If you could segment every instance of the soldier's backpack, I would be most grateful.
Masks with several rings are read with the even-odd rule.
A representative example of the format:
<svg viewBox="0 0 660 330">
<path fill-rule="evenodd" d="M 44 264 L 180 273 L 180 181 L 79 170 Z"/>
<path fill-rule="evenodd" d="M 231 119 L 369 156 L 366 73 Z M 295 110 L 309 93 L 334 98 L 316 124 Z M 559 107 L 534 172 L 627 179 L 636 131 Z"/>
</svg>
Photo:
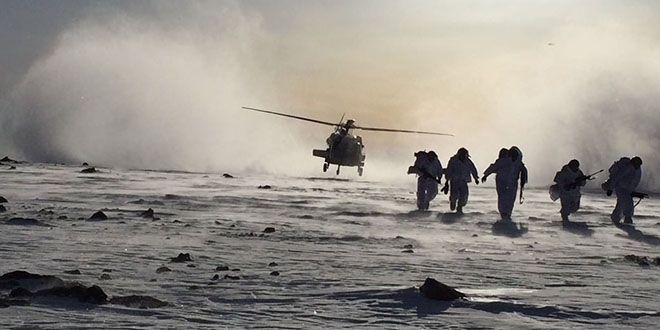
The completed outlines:
<svg viewBox="0 0 660 330">
<path fill-rule="evenodd" d="M 609 174 L 609 178 L 601 185 L 602 189 L 609 192 L 613 190 L 615 183 L 613 180 L 621 170 L 621 169 L 630 164 L 631 159 L 628 157 L 622 157 L 616 161 L 610 166 L 608 170 Z"/>
</svg>

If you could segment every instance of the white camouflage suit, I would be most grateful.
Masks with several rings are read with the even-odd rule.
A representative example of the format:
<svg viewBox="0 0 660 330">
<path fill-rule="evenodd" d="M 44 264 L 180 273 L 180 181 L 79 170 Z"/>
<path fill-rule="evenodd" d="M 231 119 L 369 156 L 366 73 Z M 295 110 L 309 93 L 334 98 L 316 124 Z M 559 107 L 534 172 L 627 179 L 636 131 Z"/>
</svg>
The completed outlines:
<svg viewBox="0 0 660 330">
<path fill-rule="evenodd" d="M 458 155 L 454 155 L 450 159 L 448 163 L 445 175 L 447 180 L 450 182 L 450 194 L 449 198 L 450 202 L 450 209 L 454 210 L 456 206 L 460 212 L 467 203 L 469 194 L 468 183 L 472 181 L 472 176 L 478 183 L 478 175 L 477 170 L 473 162 L 472 162 L 467 155 L 464 160 L 459 159 Z"/>
<path fill-rule="evenodd" d="M 484 172 L 484 178 L 494 173 L 496 174 L 495 182 L 496 184 L 496 189 L 498 197 L 498 210 L 502 218 L 505 218 L 505 214 L 511 214 L 504 211 L 508 208 L 504 202 L 507 188 L 507 183 L 509 180 L 511 169 L 513 163 L 507 152 L 507 154 L 503 157 L 499 158 L 487 168 Z"/>
<path fill-rule="evenodd" d="M 441 180 L 443 169 L 441 163 L 437 158 L 431 159 L 424 153 L 417 157 L 413 168 L 415 173 L 418 174 L 417 183 L 417 206 L 419 210 L 427 210 L 431 201 L 437 196 L 438 190 L 438 183 L 436 180 Z"/>
<path fill-rule="evenodd" d="M 512 147 L 509 149 L 510 157 L 512 162 L 509 167 L 508 171 L 504 170 L 499 174 L 505 176 L 502 178 L 504 185 L 501 192 L 501 203 L 502 207 L 501 212 L 502 217 L 506 219 L 511 219 L 512 211 L 514 207 L 518 190 L 518 179 L 520 179 L 520 185 L 523 186 L 527 183 L 528 174 L 527 169 L 522 161 L 522 152 L 516 147 Z M 514 152 L 518 154 L 514 160 Z"/>
<path fill-rule="evenodd" d="M 611 215 L 611 219 L 616 222 L 620 221 L 622 215 L 627 219 L 631 219 L 634 213 L 634 206 L 632 194 L 640 183 L 642 173 L 641 168 L 636 169 L 629 163 L 622 166 L 620 170 L 612 176 L 610 178 L 615 193 L 617 197 L 617 203 Z"/>
<path fill-rule="evenodd" d="M 560 171 L 556 173 L 554 180 L 558 185 L 559 189 L 559 195 L 561 204 L 561 208 L 560 212 L 563 218 L 564 218 L 578 210 L 580 206 L 581 194 L 580 187 L 586 185 L 586 179 L 579 182 L 574 186 L 570 186 L 575 183 L 578 178 L 584 177 L 583 173 L 579 168 L 575 173 L 570 169 L 568 165 L 564 165 Z"/>
</svg>

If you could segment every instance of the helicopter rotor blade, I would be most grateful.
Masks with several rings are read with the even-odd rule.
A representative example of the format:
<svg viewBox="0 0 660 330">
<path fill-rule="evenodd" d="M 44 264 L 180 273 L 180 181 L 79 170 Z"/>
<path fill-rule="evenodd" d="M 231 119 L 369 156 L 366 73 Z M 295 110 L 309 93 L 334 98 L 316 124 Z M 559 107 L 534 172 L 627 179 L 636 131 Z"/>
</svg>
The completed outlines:
<svg viewBox="0 0 660 330">
<path fill-rule="evenodd" d="M 309 118 L 298 116 L 282 113 L 266 110 L 248 107 L 242 107 L 242 109 L 266 113 L 291 118 L 307 121 L 325 125 L 332 126 L 339 126 L 338 124 L 322 121 L 310 118 Z"/>
<path fill-rule="evenodd" d="M 365 127 L 355 126 L 351 128 L 358 129 L 368 131 L 394 132 L 401 133 L 423 134 L 430 135 L 452 136 L 455 134 L 437 132 L 421 131 L 409 130 L 399 129 L 379 128 Z"/>
</svg>

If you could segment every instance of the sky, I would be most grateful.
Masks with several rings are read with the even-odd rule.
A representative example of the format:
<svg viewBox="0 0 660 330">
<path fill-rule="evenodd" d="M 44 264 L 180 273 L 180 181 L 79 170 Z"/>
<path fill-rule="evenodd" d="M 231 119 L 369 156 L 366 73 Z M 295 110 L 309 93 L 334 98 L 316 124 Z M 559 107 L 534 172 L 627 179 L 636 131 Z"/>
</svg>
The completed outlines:
<svg viewBox="0 0 660 330">
<path fill-rule="evenodd" d="M 214 171 L 261 172 L 300 175 L 321 175 L 322 159 L 311 157 L 311 149 L 323 148 L 331 127 L 241 110 L 244 105 L 334 122 L 345 116 L 364 126 L 448 132 L 455 137 L 436 137 L 355 131 L 363 137 L 367 152 L 366 179 L 402 178 L 416 150 L 435 150 L 443 163 L 461 147 L 467 147 L 480 172 L 494 160 L 500 147 L 520 146 L 530 173 L 530 185 L 548 186 L 555 172 L 572 158 L 579 158 L 586 173 L 606 168 L 619 157 L 640 155 L 644 160 L 644 181 L 650 189 L 660 187 L 658 169 L 660 77 L 660 3 L 653 1 L 486 1 L 192 1 L 45 1 L 3 0 L 0 5 L 0 151 L 15 158 L 47 162 L 84 162 L 114 167 Z M 355 177 L 354 169 L 345 168 L 345 176 Z"/>
</svg>

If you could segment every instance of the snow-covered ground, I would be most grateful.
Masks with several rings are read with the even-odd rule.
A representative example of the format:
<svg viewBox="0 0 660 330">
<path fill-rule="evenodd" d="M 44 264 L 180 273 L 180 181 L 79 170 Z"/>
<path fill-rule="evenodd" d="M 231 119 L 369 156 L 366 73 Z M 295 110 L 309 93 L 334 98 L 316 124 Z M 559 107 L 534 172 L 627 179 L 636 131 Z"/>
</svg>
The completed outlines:
<svg viewBox="0 0 660 330">
<path fill-rule="evenodd" d="M 5 163 L 0 170 L 0 195 L 8 200 L 6 212 L 0 213 L 0 275 L 19 269 L 101 287 L 108 295 L 146 295 L 171 303 L 165 308 L 138 309 L 110 304 L 97 306 L 64 300 L 37 301 L 28 306 L 11 306 L 0 310 L 1 329 L 321 329 L 441 329 L 445 328 L 498 329 L 636 329 L 657 327 L 660 316 L 658 301 L 660 265 L 641 266 L 623 258 L 627 255 L 660 257 L 660 203 L 654 199 L 644 200 L 637 208 L 636 226 L 644 235 L 630 235 L 608 222 L 615 200 L 599 192 L 586 193 L 582 201 L 583 208 L 571 219 L 588 223 L 590 230 L 568 231 L 559 226 L 559 202 L 551 202 L 545 189 L 527 189 L 524 204 L 515 206 L 513 220 L 529 229 L 526 233 L 494 232 L 492 225 L 498 218 L 493 183 L 471 188 L 470 200 L 463 217 L 449 216 L 446 195 L 439 195 L 428 212 L 415 212 L 415 179 L 399 183 L 300 177 L 240 176 L 226 178 L 219 174 L 101 169 L 99 173 L 80 174 L 81 167 L 39 164 L 18 164 L 13 171 Z M 469 299 L 447 303 L 421 297 L 418 288 L 430 276 L 467 294 Z M 7 220 L 18 217 L 39 220 L 33 225 L 10 225 Z M 190 253 L 192 261 L 172 264 L 170 260 L 181 253 Z M 89 222 L 88 218 L 101 209 L 109 219 Z M 139 216 L 150 207 L 155 211 L 155 219 Z M 171 272 L 155 271 L 165 265 Z M 64 272 L 79 269 L 79 276 Z M 263 232 L 270 226 L 275 232 Z M 269 184 L 271 189 L 257 188 Z"/>
</svg>

